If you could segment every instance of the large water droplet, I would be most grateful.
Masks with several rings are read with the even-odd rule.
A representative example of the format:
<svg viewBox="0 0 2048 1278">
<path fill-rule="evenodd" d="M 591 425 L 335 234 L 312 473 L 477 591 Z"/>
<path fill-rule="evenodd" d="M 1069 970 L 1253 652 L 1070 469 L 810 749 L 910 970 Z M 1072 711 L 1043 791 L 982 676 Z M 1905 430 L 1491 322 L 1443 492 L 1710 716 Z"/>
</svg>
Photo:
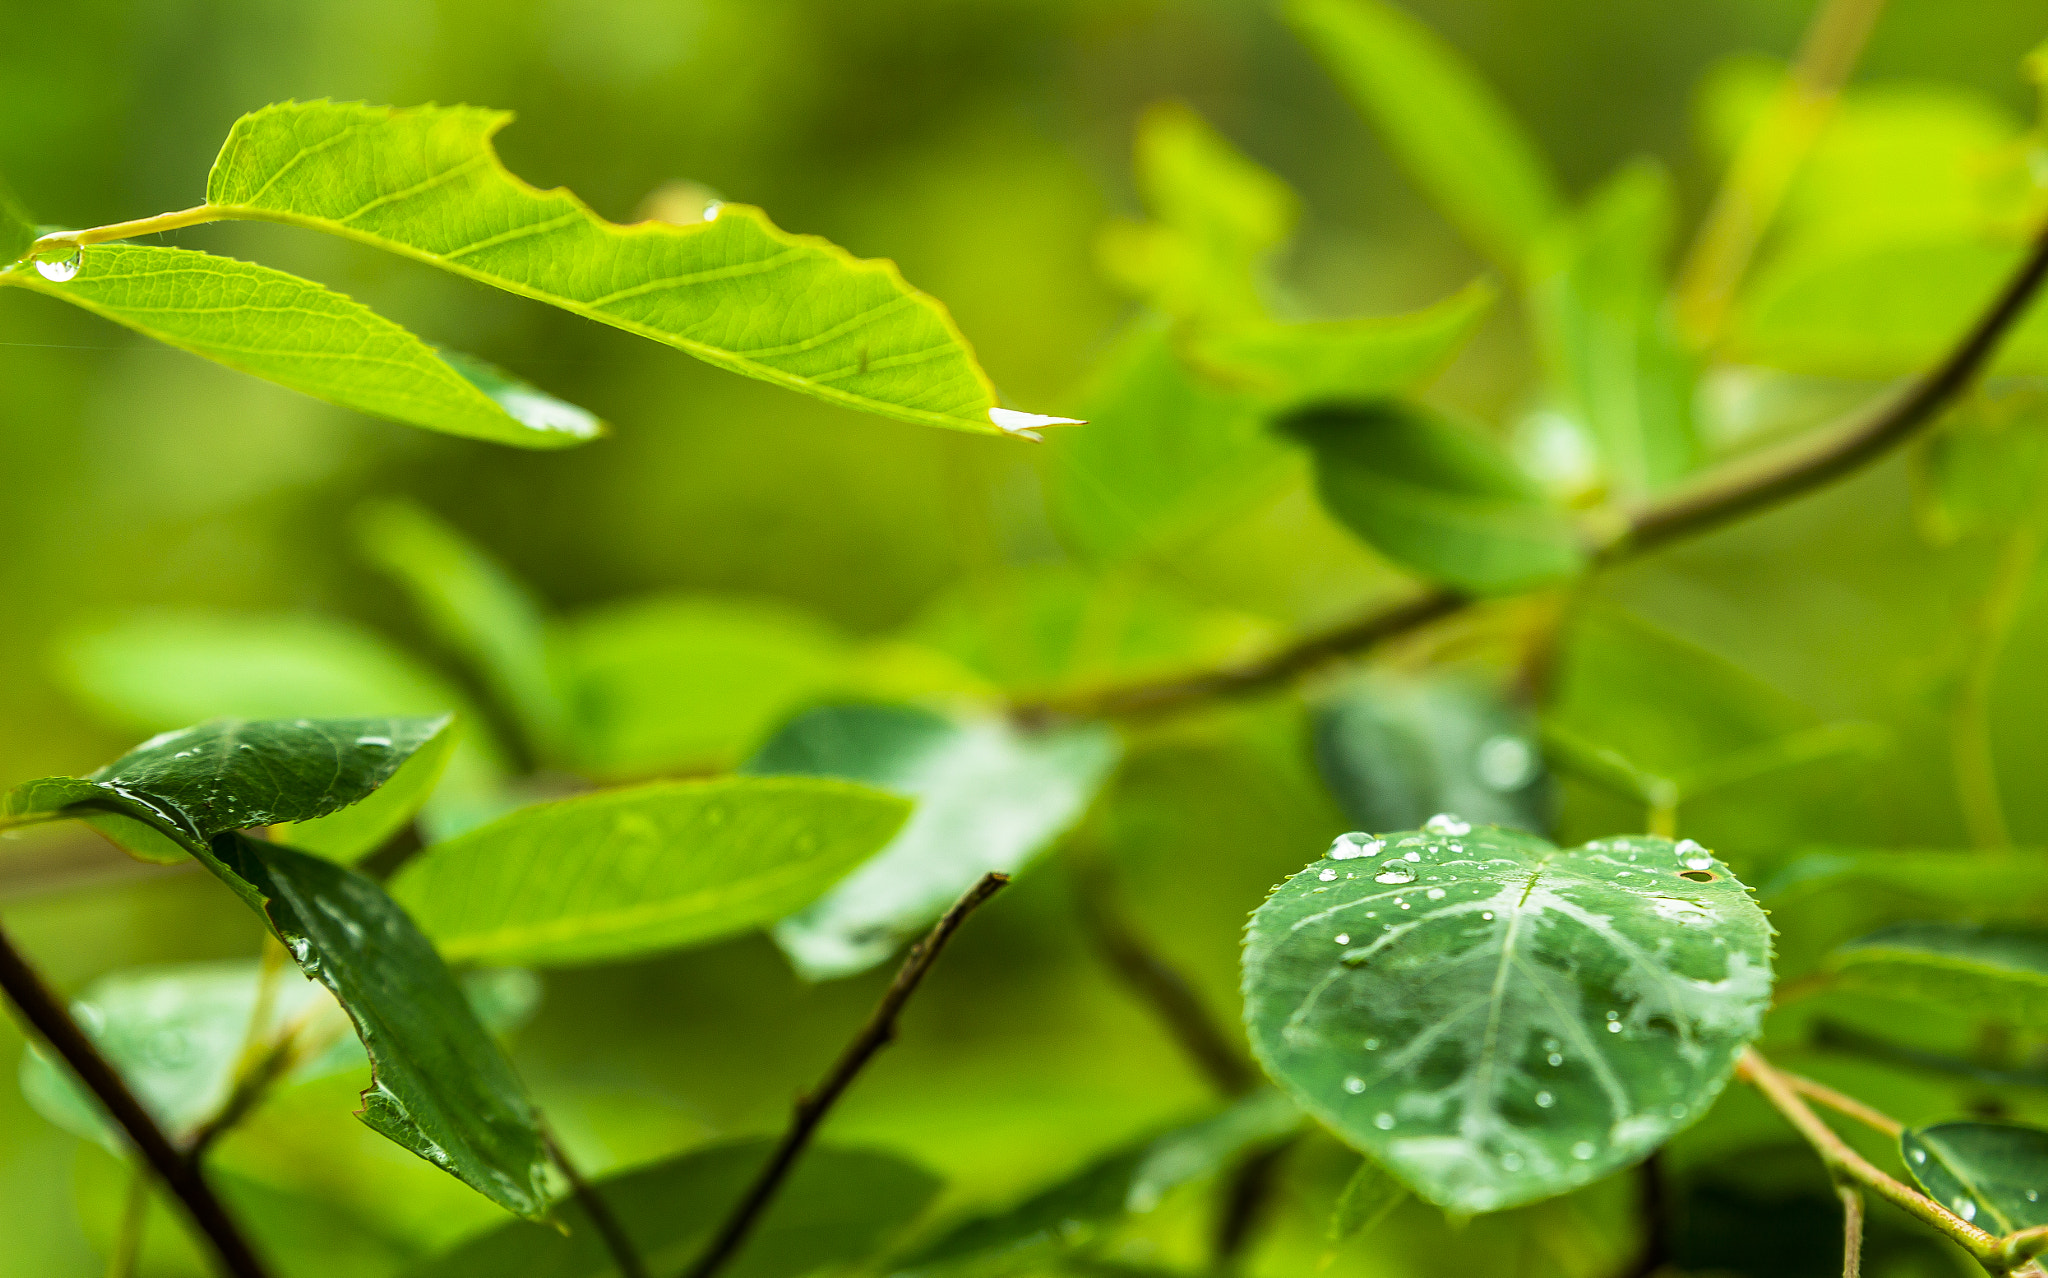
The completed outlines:
<svg viewBox="0 0 2048 1278">
<path fill-rule="evenodd" d="M 1617 1021 L 1609 1021 L 1606 1027 L 1610 1033 L 1622 1033 L 1622 1025 Z"/>
<path fill-rule="evenodd" d="M 1386 884 L 1403 884 L 1415 882 L 1416 873 L 1404 865 L 1391 865 L 1375 876 L 1375 881 Z"/>
<path fill-rule="evenodd" d="M 1691 839 L 1680 840 L 1676 846 L 1675 851 L 1685 866 L 1693 870 L 1706 870 L 1713 866 L 1713 855 L 1702 845 Z"/>
<path fill-rule="evenodd" d="M 1326 868 L 1319 872 L 1318 879 L 1325 882 L 1334 881 L 1337 877 L 1337 870 Z"/>
<path fill-rule="evenodd" d="M 1432 834 L 1453 836 L 1469 834 L 1471 830 L 1471 824 L 1452 814 L 1446 813 L 1439 813 L 1429 818 L 1424 824 L 1423 829 Z"/>
<path fill-rule="evenodd" d="M 82 261 L 82 249 L 74 247 L 67 255 L 52 254 L 47 256 L 39 256 L 34 259 L 34 267 L 42 278 L 55 283 L 67 283 L 78 275 Z"/>
<path fill-rule="evenodd" d="M 1440 900 L 1445 898 L 1447 894 L 1445 890 L 1441 888 L 1429 888 L 1426 893 L 1427 897 L 1432 900 Z"/>
<path fill-rule="evenodd" d="M 1503 793 L 1520 789 L 1533 779 L 1536 771 L 1537 757 L 1529 743 L 1518 736 L 1503 734 L 1486 739 L 1478 748 L 1475 759 L 1475 769 L 1481 781 L 1490 788 Z"/>
<path fill-rule="evenodd" d="M 1363 833 L 1354 832 L 1340 835 L 1334 841 L 1327 855 L 1332 860 L 1347 860 L 1376 855 L 1384 849 L 1384 842 Z"/>
</svg>

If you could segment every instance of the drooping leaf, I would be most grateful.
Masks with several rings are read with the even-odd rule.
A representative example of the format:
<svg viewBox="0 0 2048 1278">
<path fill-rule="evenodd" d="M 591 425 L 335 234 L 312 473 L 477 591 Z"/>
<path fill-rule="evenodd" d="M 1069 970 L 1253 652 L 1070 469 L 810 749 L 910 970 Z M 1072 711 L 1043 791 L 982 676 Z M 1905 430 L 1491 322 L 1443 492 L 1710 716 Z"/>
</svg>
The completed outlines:
<svg viewBox="0 0 2048 1278">
<path fill-rule="evenodd" d="M 2048 1225 L 2048 1131 L 2018 1124 L 1979 1122 L 1951 1122 L 1905 1130 L 1900 1137 L 1902 1159 L 1921 1188 L 1955 1214 L 1995 1235 Z"/>
<path fill-rule="evenodd" d="M 437 636 L 476 667 L 478 674 L 525 729 L 531 749 L 542 758 L 558 757 L 564 741 L 567 715 L 550 652 L 547 620 L 525 586 L 490 556 L 426 511 L 405 503 L 379 503 L 359 512 L 357 529 L 366 555 L 404 589 Z"/>
<path fill-rule="evenodd" d="M 837 777 L 905 794 L 918 800 L 913 816 L 887 847 L 833 886 L 824 896 L 776 926 L 774 936 L 799 971 L 813 980 L 851 975 L 885 961 L 904 941 L 923 931 L 967 888 L 989 871 L 1016 873 L 1079 819 L 1119 755 L 1116 737 L 1100 725 L 1025 734 L 996 719 L 959 721 L 900 705 L 848 704 L 812 709 L 785 726 L 745 767 L 751 774 Z"/>
<path fill-rule="evenodd" d="M 694 227 L 653 221 L 623 227 L 603 221 L 567 190 L 537 190 L 506 171 L 490 142 L 511 115 L 468 106 L 397 109 L 320 101 L 270 106 L 237 120 L 208 178 L 207 199 L 221 215 L 283 222 L 357 239 L 675 347 L 720 367 L 851 407 L 921 423 L 996 434 L 994 392 L 951 319 L 939 303 L 906 285 L 892 263 L 858 260 L 821 239 L 782 233 L 757 209 L 735 203 L 712 206 Z"/>
<path fill-rule="evenodd" d="M 1332 1212 L 1327 1229 L 1328 1240 L 1334 1245 L 1367 1235 L 1411 1196 L 1407 1187 L 1369 1158 L 1365 1158 L 1341 1191 Z"/>
<path fill-rule="evenodd" d="M 825 1145 L 808 1149 L 740 1252 L 723 1272 L 735 1278 L 796 1278 L 822 1269 L 865 1260 L 921 1213 L 941 1187 L 938 1179 L 922 1167 L 890 1154 Z M 673 1158 L 595 1180 L 592 1184 L 652 1273 L 679 1273 L 695 1258 L 772 1150 L 770 1140 L 747 1140 L 693 1150 Z M 568 1231 L 511 1221 L 407 1272 L 414 1278 L 608 1278 L 617 1268 L 586 1214 L 573 1198 L 555 1204 L 554 1219 Z"/>
<path fill-rule="evenodd" d="M 435 845 L 410 861 L 392 885 L 395 894 L 452 960 L 561 965 L 631 957 L 725 937 L 774 921 L 803 907 L 891 841 L 911 808 L 901 798 L 835 780 L 747 777 L 698 782 L 658 783 L 590 794 L 522 809 L 456 839 Z"/>
<path fill-rule="evenodd" d="M 1908 922 L 1890 926 L 1837 948 L 1829 958 L 1828 969 L 1851 988 L 1938 1005 L 1954 1011 L 2027 1030 L 2048 1029 L 2048 931 L 1939 922 Z"/>
<path fill-rule="evenodd" d="M 1378 130 L 1390 150 L 1449 219 L 1510 274 L 1518 273 L 1529 248 L 1563 208 L 1556 182 L 1542 156 L 1505 107 L 1457 52 L 1409 15 L 1384 0 L 1291 0 L 1287 12 L 1295 27 Z"/>
<path fill-rule="evenodd" d="M 417 816 L 445 773 L 459 737 L 451 719 L 431 738 L 414 750 L 401 766 L 367 798 L 325 816 L 279 826 L 272 835 L 276 841 L 345 864 L 353 864 L 377 851 Z"/>
<path fill-rule="evenodd" d="M 1530 255 L 1529 290 L 1531 309 L 1552 389 L 1563 410 L 1585 426 L 1597 445 L 1614 494 L 1632 501 L 1673 483 L 1699 465 L 1703 455 L 1693 420 L 1694 370 L 1665 304 L 1665 272 L 1676 216 L 1670 178 L 1660 166 L 1634 164 L 1594 194 L 1584 210 L 1558 224 Z"/>
<path fill-rule="evenodd" d="M 1420 832 L 1342 836 L 1327 855 L 1287 881 L 1254 913 L 1244 952 L 1245 1017 L 1254 1050 L 1266 1070 L 1316 1116 L 1428 1200 L 1455 1212 L 1490 1212 L 1554 1196 L 1637 1160 L 1704 1113 L 1758 1028 L 1772 991 L 1769 925 L 1741 883 L 1699 845 L 1648 837 L 1614 838 L 1565 851 L 1533 836 L 1443 818 Z"/>
<path fill-rule="evenodd" d="M 583 409 L 551 397 L 472 357 L 437 351 L 399 325 L 324 286 L 260 265 L 185 249 L 118 243 L 85 247 L 75 275 L 61 282 L 45 279 L 27 266 L 0 274 L 0 281 L 61 299 L 166 344 L 343 407 L 435 431 L 529 448 L 563 448 L 587 442 L 603 432 L 604 424 Z"/>
<path fill-rule="evenodd" d="M 1533 715 L 1475 677 L 1450 674 L 1416 676 L 1376 673 L 1352 682 L 1316 707 L 1314 722 L 1316 758 L 1323 777 L 1349 818 L 1365 829 L 1415 828 L 1435 814 L 1451 812 L 1478 824 L 1496 824 L 1540 834 L 1549 829 L 1551 796 Z"/>
<path fill-rule="evenodd" d="M 1572 575 L 1585 563 L 1585 550 L 1567 513 L 1547 500 L 1493 441 L 1420 407 L 1395 401 L 1311 409 L 1287 419 L 1284 429 L 1313 449 L 1319 495 L 1329 513 L 1390 559 L 1430 579 L 1477 594 L 1513 592 Z"/>
</svg>

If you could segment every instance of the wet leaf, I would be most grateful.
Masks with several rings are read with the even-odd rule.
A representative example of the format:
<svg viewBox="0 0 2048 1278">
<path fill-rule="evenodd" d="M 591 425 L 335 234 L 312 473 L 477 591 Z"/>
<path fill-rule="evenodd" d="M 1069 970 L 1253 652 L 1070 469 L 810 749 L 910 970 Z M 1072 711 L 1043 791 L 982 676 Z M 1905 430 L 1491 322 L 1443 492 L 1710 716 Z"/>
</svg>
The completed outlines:
<svg viewBox="0 0 2048 1278">
<path fill-rule="evenodd" d="M 1100 725 L 1025 734 L 996 719 L 958 721 L 904 706 L 849 704 L 812 709 L 785 726 L 745 767 L 752 774 L 838 777 L 907 795 L 918 801 L 913 816 L 887 847 L 774 930 L 776 939 L 799 971 L 813 980 L 856 974 L 888 959 L 902 943 L 921 932 L 985 872 L 1017 873 L 1079 819 L 1118 758 L 1119 748 L 1112 731 Z"/>
<path fill-rule="evenodd" d="M 412 752 L 395 773 L 366 798 L 329 815 L 277 827 L 273 833 L 275 841 L 350 865 L 377 851 L 415 819 L 441 779 L 459 738 L 453 721 L 445 721 L 441 730 Z"/>
<path fill-rule="evenodd" d="M 689 227 L 654 221 L 621 227 L 604 221 L 568 191 L 535 189 L 505 170 L 490 141 L 511 114 L 466 106 L 398 109 L 322 101 L 271 106 L 237 120 L 208 179 L 207 198 L 222 214 L 300 225 L 369 243 L 681 349 L 717 366 L 855 408 L 932 425 L 995 434 L 993 389 L 943 306 L 906 285 L 892 263 L 856 259 L 821 239 L 782 232 L 757 209 L 731 203 L 706 209 L 705 221 Z"/>
<path fill-rule="evenodd" d="M 1646 836 L 1608 839 L 1565 851 L 1533 836 L 1446 819 L 1418 832 L 1342 836 L 1327 855 L 1287 881 L 1254 914 L 1244 953 L 1245 1020 L 1259 1060 L 1306 1108 L 1423 1197 L 1451 1211 L 1497 1211 L 1560 1194 L 1641 1158 L 1705 1112 L 1759 1026 L 1772 992 L 1768 922 L 1741 885 L 1705 848 Z"/>
<path fill-rule="evenodd" d="M 2048 1225 L 2048 1130 L 2014 1124 L 1979 1122 L 1953 1122 L 1909 1129 L 1900 1136 L 1902 1159 L 1921 1188 L 1960 1217 L 1995 1235 Z"/>
<path fill-rule="evenodd" d="M 1991 928 L 1947 922 L 1907 922 L 1890 926 L 1835 949 L 1826 965 L 1849 988 L 1939 1005 L 1953 1011 L 2028 1030 L 2048 1029 L 2048 932 L 2033 929 Z"/>
<path fill-rule="evenodd" d="M 453 840 L 437 844 L 411 860 L 393 883 L 393 892 L 451 960 L 562 965 L 633 957 L 734 935 L 786 916 L 808 904 L 890 841 L 911 809 L 903 799 L 859 786 L 823 779 L 746 777 L 621 788 L 527 807 Z"/>
<path fill-rule="evenodd" d="M 1548 501 L 1493 441 L 1418 406 L 1389 401 L 1309 410 L 1287 419 L 1283 428 L 1314 450 L 1318 491 L 1325 508 L 1345 526 L 1395 562 L 1431 580 L 1479 594 L 1509 593 L 1573 575 L 1585 564 L 1585 552 L 1568 514 Z"/>
<path fill-rule="evenodd" d="M 47 280 L 26 266 L 0 275 L 0 280 L 69 302 L 161 342 L 342 407 L 440 432 L 528 448 L 563 448 L 587 442 L 603 432 L 603 423 L 583 409 L 554 398 L 472 357 L 438 351 L 390 320 L 316 283 L 264 266 L 185 249 L 118 243 L 85 247 L 76 275 L 62 282 Z"/>
</svg>

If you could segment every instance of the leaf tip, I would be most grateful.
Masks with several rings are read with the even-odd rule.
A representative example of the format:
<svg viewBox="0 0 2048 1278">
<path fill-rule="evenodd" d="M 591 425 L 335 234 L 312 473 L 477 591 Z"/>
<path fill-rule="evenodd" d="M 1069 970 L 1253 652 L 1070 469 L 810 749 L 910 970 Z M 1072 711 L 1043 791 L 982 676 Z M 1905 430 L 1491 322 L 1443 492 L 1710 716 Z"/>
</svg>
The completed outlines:
<svg viewBox="0 0 2048 1278">
<path fill-rule="evenodd" d="M 992 424 L 1005 434 L 1042 442 L 1042 436 L 1037 432 L 1043 427 L 1087 424 L 1086 420 L 1032 413 L 991 406 L 987 411 L 987 415 Z"/>
</svg>

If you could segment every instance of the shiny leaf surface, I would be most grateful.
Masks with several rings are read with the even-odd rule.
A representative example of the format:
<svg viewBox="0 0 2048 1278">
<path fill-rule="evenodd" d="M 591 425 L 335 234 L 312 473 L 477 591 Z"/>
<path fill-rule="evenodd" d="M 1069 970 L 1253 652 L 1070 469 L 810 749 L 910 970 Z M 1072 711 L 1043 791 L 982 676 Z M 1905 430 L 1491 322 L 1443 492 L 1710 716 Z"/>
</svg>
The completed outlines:
<svg viewBox="0 0 2048 1278">
<path fill-rule="evenodd" d="M 1954 1122 L 1909 1129 L 1900 1138 L 1902 1159 L 1921 1188 L 1955 1214 L 1989 1232 L 1999 1235 L 2048 1224 L 2048 1130 L 2014 1124 L 1979 1122 Z"/>
</svg>

